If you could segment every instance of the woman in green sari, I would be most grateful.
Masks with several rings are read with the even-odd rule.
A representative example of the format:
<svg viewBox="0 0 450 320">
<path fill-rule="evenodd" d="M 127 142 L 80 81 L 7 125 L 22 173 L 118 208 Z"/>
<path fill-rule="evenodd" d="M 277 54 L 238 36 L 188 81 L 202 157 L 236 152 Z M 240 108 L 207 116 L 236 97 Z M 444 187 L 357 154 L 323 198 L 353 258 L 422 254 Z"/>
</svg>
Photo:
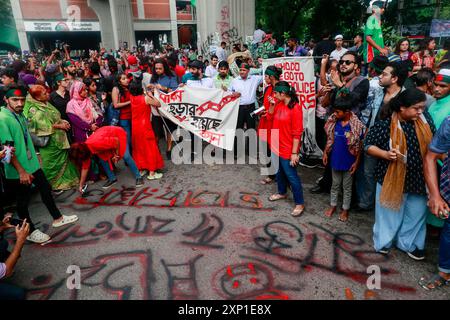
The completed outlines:
<svg viewBox="0 0 450 320">
<path fill-rule="evenodd" d="M 70 146 L 67 136 L 66 131 L 70 129 L 70 124 L 66 121 L 61 119 L 61 115 L 59 111 L 48 102 L 49 96 L 44 86 L 39 85 L 31 86 L 24 108 L 24 115 L 28 120 L 28 126 L 30 133 L 42 139 L 49 136 L 48 143 L 43 147 L 39 147 L 39 151 L 42 161 L 42 169 L 46 177 L 55 191 L 61 191 L 68 190 L 78 185 L 79 181 L 79 175 L 75 165 L 68 159 L 68 153 Z"/>
</svg>

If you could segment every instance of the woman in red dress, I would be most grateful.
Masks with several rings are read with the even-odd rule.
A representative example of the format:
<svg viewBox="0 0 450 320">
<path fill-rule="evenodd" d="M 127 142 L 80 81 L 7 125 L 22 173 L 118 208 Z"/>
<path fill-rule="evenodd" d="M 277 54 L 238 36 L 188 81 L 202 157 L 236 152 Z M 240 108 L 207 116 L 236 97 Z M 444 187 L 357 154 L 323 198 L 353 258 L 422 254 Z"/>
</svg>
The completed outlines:
<svg viewBox="0 0 450 320">
<path fill-rule="evenodd" d="M 265 82 L 267 86 L 264 91 L 263 105 L 266 112 L 268 111 L 271 103 L 276 100 L 275 95 L 274 89 L 275 85 L 279 82 L 282 74 L 282 69 L 275 66 L 269 66 L 265 71 Z M 270 125 L 264 113 L 261 117 L 259 122 L 258 129 L 258 135 L 261 140 L 267 142 L 269 145 L 270 129 Z M 275 175 L 270 175 L 261 181 L 261 184 L 265 185 L 273 183 L 275 179 Z M 270 148 L 271 147 L 267 146 L 267 155 L 270 159 L 271 155 Z M 266 168 L 272 167 L 270 161 Z"/>
<path fill-rule="evenodd" d="M 132 115 L 132 155 L 138 168 L 141 172 L 141 176 L 148 173 L 147 179 L 150 180 L 161 179 L 164 174 L 155 171 L 164 168 L 164 162 L 159 150 L 151 123 L 151 107 L 160 107 L 160 103 L 149 91 L 145 96 L 141 81 L 133 81 L 129 87 L 131 96 L 130 96 Z"/>
</svg>

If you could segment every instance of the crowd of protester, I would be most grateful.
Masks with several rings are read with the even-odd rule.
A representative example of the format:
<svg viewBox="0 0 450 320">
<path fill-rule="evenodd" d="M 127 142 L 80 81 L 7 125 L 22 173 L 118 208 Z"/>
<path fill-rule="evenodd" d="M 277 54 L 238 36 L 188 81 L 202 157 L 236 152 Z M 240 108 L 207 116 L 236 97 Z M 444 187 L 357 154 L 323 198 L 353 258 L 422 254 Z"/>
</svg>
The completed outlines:
<svg viewBox="0 0 450 320">
<path fill-rule="evenodd" d="M 2 171 L 1 178 L 0 237 L 6 229 L 15 228 L 17 243 L 10 254 L 6 240 L 0 239 L 0 279 L 11 275 L 25 241 L 45 244 L 51 237 L 34 226 L 28 208 L 34 186 L 52 217 L 54 229 L 77 222 L 78 216 L 64 216 L 55 205 L 54 195 L 76 187 L 82 195 L 90 184 L 103 180 L 102 188 L 107 189 L 117 183 L 116 164 L 122 158 L 136 181 L 136 189 L 145 185 L 144 179 L 154 180 L 163 178 L 164 163 L 159 142 L 164 139 L 167 160 L 175 143 L 171 133 L 178 127 L 159 113 L 160 102 L 154 97 L 155 89 L 167 94 L 182 86 L 216 88 L 240 97 L 237 129 L 257 129 L 259 137 L 270 146 L 268 155 L 280 164 L 277 174 L 261 180 L 264 185 L 277 184 L 278 192 L 269 197 L 270 202 L 286 199 L 289 186 L 296 204 L 291 215 L 297 217 L 307 212 L 302 184 L 296 166 L 314 167 L 319 164 L 300 155 L 304 118 L 295 90 L 282 77 L 282 70 L 272 65 L 262 72 L 262 59 L 287 56 L 312 56 L 316 66 L 316 141 L 323 153 L 323 175 L 310 193 L 330 193 L 330 206 L 323 214 L 330 219 L 337 210 L 340 193 L 342 197 L 339 221 L 349 221 L 351 211 L 376 212 L 373 233 L 374 249 L 381 254 L 388 254 L 396 246 L 414 260 L 424 260 L 427 222 L 432 233 L 440 232 L 439 274 L 419 281 L 424 288 L 431 289 L 450 283 L 450 233 L 449 210 L 450 190 L 448 153 L 450 149 L 450 57 L 448 40 L 439 51 L 433 38 L 425 38 L 415 51 L 407 38 L 401 39 L 393 49 L 385 46 L 381 29 L 382 8 L 375 5 L 363 31 L 355 35 L 352 48 L 345 44 L 343 34 L 325 32 L 320 42 L 308 41 L 303 47 L 296 38 L 289 38 L 281 47 L 270 31 L 256 30 L 251 45 L 223 43 L 206 61 L 193 47 L 177 50 L 170 44 L 158 50 L 139 48 L 111 52 L 90 50 L 78 59 L 72 59 L 67 45 L 62 53 L 57 49 L 47 56 L 13 57 L 0 71 L 2 81 L 0 123 Z M 0 297 L 24 298 L 21 289 L 1 282 Z M 276 129 L 280 132 L 277 144 L 262 132 Z M 6 206 L 12 198 L 19 219 L 13 219 Z M 256 117 L 252 114 L 261 105 L 265 110 Z"/>
</svg>

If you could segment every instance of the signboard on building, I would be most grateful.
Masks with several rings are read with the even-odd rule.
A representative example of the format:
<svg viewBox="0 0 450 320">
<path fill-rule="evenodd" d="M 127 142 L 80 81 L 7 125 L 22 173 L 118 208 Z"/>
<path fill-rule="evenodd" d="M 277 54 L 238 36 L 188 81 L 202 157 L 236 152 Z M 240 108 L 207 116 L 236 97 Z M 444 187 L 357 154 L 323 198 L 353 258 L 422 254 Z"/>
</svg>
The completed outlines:
<svg viewBox="0 0 450 320">
<path fill-rule="evenodd" d="M 76 22 L 54 21 L 24 21 L 25 27 L 25 32 L 56 32 L 60 31 L 75 32 L 92 32 L 90 31 L 99 32 L 100 30 L 100 22 Z"/>
<path fill-rule="evenodd" d="M 432 21 L 430 35 L 432 37 L 450 37 L 450 20 L 443 20 L 433 19 Z"/>
</svg>

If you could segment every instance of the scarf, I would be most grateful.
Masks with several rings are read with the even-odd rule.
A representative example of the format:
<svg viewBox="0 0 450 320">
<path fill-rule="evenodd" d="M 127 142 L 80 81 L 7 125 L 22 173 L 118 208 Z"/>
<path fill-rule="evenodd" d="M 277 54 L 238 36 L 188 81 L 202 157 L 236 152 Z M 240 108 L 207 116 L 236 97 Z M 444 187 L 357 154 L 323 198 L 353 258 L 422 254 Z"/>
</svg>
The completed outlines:
<svg viewBox="0 0 450 320">
<path fill-rule="evenodd" d="M 404 132 L 401 127 L 400 121 L 397 113 L 393 113 L 390 128 L 390 139 L 391 149 L 396 148 L 406 158 L 402 159 L 399 158 L 395 161 L 391 161 L 384 179 L 380 197 L 380 201 L 381 205 L 395 211 L 399 211 L 402 205 L 407 166 L 407 141 Z M 432 139 L 432 132 L 428 123 L 422 113 L 422 115 L 418 120 L 414 122 L 416 135 L 418 139 L 422 158 L 425 156 L 428 146 Z"/>
<path fill-rule="evenodd" d="M 358 155 L 361 149 L 361 135 L 363 134 L 365 127 L 364 125 L 358 118 L 353 112 L 349 121 L 350 127 L 350 131 L 347 137 L 347 144 L 349 152 L 354 156 Z M 336 124 L 338 120 L 334 114 L 332 114 L 327 121 L 325 125 L 325 129 L 327 136 L 327 143 L 325 149 L 327 153 L 331 151 L 332 146 L 334 143 L 334 133 Z"/>
<path fill-rule="evenodd" d="M 66 112 L 73 114 L 77 116 L 84 122 L 91 124 L 96 120 L 93 107 L 92 102 L 89 98 L 84 98 L 80 96 L 80 91 L 84 88 L 84 84 L 79 81 L 75 81 L 70 89 L 70 95 L 71 99 L 67 106 Z"/>
</svg>

